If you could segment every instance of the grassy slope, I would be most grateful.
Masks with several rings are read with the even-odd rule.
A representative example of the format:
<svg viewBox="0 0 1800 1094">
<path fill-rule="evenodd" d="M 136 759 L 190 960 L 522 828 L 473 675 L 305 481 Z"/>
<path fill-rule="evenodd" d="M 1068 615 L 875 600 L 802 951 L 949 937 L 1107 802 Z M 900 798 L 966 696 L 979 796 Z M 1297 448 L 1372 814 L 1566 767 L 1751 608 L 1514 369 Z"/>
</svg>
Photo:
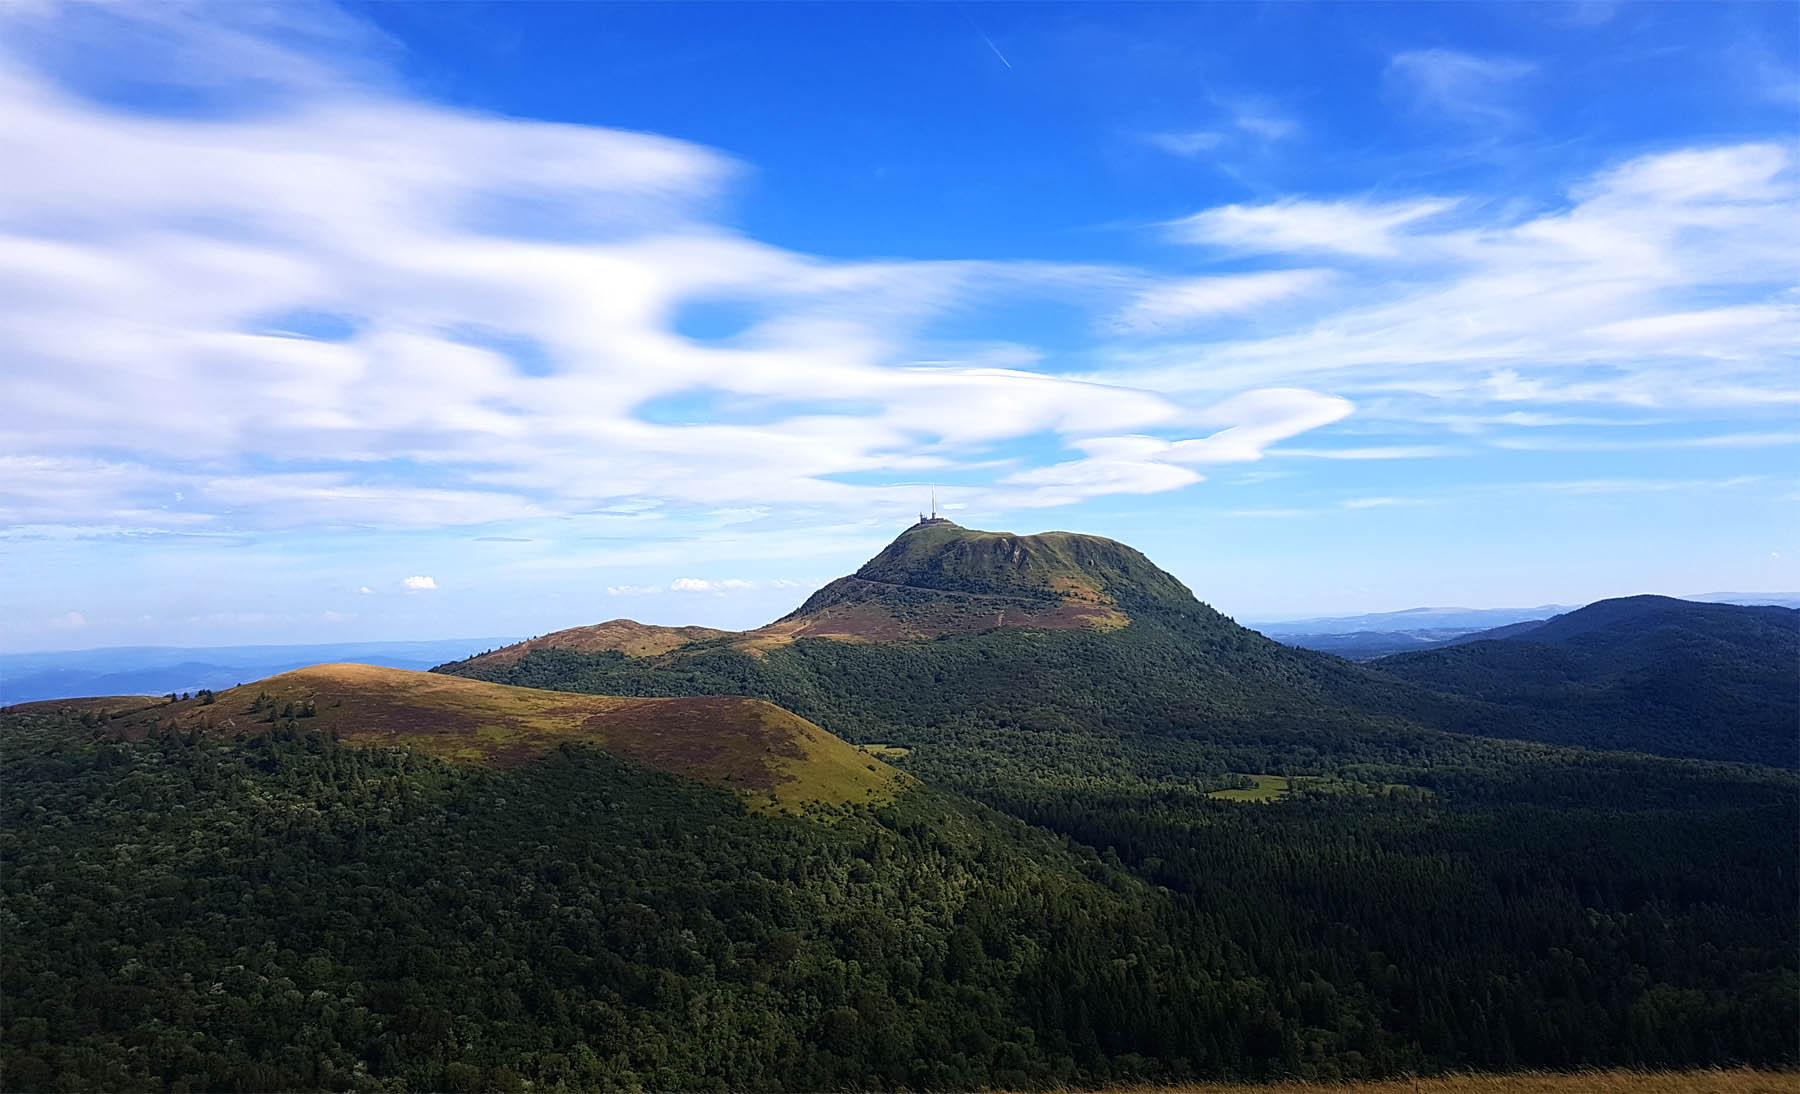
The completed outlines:
<svg viewBox="0 0 1800 1094">
<path fill-rule="evenodd" d="M 1247 788 L 1231 788 L 1212 791 L 1207 796 L 1215 800 L 1236 801 L 1275 801 L 1286 797 L 1290 789 L 1290 779 L 1284 776 L 1261 774 L 1253 774 L 1247 777 L 1254 781 L 1254 786 Z"/>
<path fill-rule="evenodd" d="M 690 643 L 729 636 L 735 633 L 701 626 L 668 627 L 642 624 L 630 619 L 616 619 L 595 625 L 573 628 L 526 640 L 486 654 L 498 663 L 515 661 L 530 650 L 552 648 L 571 649 L 592 652 L 616 650 L 633 657 L 652 656 L 669 651 Z"/>
<path fill-rule="evenodd" d="M 218 693 L 212 704 L 193 698 L 123 717 L 118 729 L 139 736 L 160 724 L 230 734 L 287 722 L 363 745 L 404 745 L 449 760 L 508 767 L 548 753 L 564 743 L 589 743 L 662 771 L 724 785 L 743 793 L 753 806 L 794 811 L 811 804 L 881 803 L 888 801 L 911 780 L 796 715 L 765 701 L 734 696 L 658 699 L 581 695 L 514 687 L 433 674 L 352 664 L 305 668 Z"/>
</svg>

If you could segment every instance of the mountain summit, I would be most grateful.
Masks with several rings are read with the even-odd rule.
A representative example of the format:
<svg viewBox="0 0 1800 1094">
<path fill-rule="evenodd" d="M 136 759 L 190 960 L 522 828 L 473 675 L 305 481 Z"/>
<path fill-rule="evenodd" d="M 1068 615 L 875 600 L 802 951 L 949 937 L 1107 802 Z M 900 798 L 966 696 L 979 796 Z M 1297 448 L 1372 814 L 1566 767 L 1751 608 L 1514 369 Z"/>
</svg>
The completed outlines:
<svg viewBox="0 0 1800 1094">
<path fill-rule="evenodd" d="M 757 630 L 684 641 L 679 633 L 615 627 L 562 632 L 438 670 L 501 683 L 614 695 L 742 694 L 764 698 L 847 738 L 915 746 L 929 759 L 960 726 L 990 731 L 1035 731 L 1212 740 L 1222 733 L 1252 733 L 1265 765 L 1330 741 L 1359 740 L 1359 750 L 1387 735 L 1439 731 L 1792 766 L 1794 611 L 1638 598 L 1596 604 L 1539 625 L 1518 637 L 1390 658 L 1365 666 L 1279 644 L 1216 613 L 1138 551 L 1106 538 L 1061 532 L 1024 535 L 968 529 L 929 519 L 909 528 L 853 574 L 829 583 L 788 616 Z"/>
<path fill-rule="evenodd" d="M 699 627 L 660 627 L 619 620 L 551 633 L 474 658 L 464 664 L 493 666 L 513 664 L 532 651 L 617 652 L 632 658 L 653 657 L 695 644 L 725 645 L 757 654 L 808 637 L 860 643 L 919 640 L 1005 628 L 1044 630 L 1116 630 L 1131 623 L 1136 612 L 1155 607 L 1186 613 L 1209 613 L 1183 584 L 1133 548 L 1103 537 L 1056 531 L 1029 535 L 969 529 L 935 516 L 912 525 L 853 574 L 831 581 L 785 617 L 751 631 L 728 632 Z"/>
<path fill-rule="evenodd" d="M 870 641 L 913 639 L 1003 627 L 1050 629 L 1117 629 L 1130 623 L 1129 605 L 1148 601 L 1197 606 L 1187 588 L 1134 549 L 1109 539 L 1065 532 L 1024 535 L 968 529 L 937 517 L 915 523 L 855 573 L 831 582 L 764 632 Z"/>
</svg>

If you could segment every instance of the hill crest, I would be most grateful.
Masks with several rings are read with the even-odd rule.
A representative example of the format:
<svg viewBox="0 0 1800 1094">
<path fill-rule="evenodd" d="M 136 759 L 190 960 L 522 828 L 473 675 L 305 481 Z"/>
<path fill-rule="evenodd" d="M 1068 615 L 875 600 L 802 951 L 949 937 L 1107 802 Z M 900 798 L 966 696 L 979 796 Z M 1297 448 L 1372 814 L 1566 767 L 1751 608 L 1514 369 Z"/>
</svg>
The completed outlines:
<svg viewBox="0 0 1800 1094">
<path fill-rule="evenodd" d="M 913 784 L 911 778 L 773 702 L 739 696 L 627 698 L 539 690 L 439 674 L 346 663 L 320 665 L 281 674 L 214 694 L 168 703 L 119 717 L 109 728 L 131 738 L 145 736 L 162 728 L 189 729 L 214 734 L 259 733 L 287 727 L 330 733 L 358 745 L 410 747 L 445 760 L 505 767 L 528 762 L 566 743 L 586 743 L 665 772 L 739 791 L 752 808 L 800 813 L 809 805 L 880 804 Z"/>
<path fill-rule="evenodd" d="M 628 657 L 655 657 L 694 643 L 724 643 L 754 656 L 805 637 L 857 643 L 907 641 L 1004 628 L 1049 630 L 1118 629 L 1130 624 L 1132 606 L 1153 603 L 1188 611 L 1200 608 L 1190 590 L 1135 549 L 1103 537 L 1058 531 L 1025 535 L 968 529 L 941 517 L 914 523 L 854 573 L 827 583 L 791 613 L 763 627 L 736 633 L 701 627 L 657 627 L 621 620 L 556 632 L 473 658 L 463 664 L 505 666 L 535 650 L 616 651 Z"/>
<path fill-rule="evenodd" d="M 1800 660 L 1800 609 L 1694 602 L 1663 596 L 1644 595 L 1603 600 L 1533 626 L 1484 632 L 1436 649 L 1396 654 L 1369 663 L 1372 668 L 1422 687 L 1528 711 L 1544 723 L 1563 726 L 1567 737 L 1592 746 L 1635 749 L 1696 758 L 1745 760 L 1783 767 L 1795 767 L 1794 729 L 1800 708 L 1793 682 L 1794 665 Z"/>
</svg>

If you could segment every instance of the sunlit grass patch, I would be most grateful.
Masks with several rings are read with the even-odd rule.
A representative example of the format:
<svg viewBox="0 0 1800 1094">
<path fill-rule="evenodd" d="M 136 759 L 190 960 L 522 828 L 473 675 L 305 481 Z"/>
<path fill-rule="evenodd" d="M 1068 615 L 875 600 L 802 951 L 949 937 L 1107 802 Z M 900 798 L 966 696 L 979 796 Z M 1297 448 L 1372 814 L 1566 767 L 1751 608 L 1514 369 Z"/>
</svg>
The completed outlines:
<svg viewBox="0 0 1800 1094">
<path fill-rule="evenodd" d="M 1291 788 L 1290 779 L 1286 776 L 1263 774 L 1251 774 L 1244 777 L 1254 781 L 1254 786 L 1216 790 L 1209 793 L 1208 797 L 1218 800 L 1263 802 L 1279 800 L 1288 796 Z"/>
<path fill-rule="evenodd" d="M 655 769 L 730 787 L 753 809 L 800 813 L 803 806 L 884 805 L 914 782 L 872 753 L 856 748 L 797 715 L 765 701 L 735 696 L 624 698 L 522 688 L 453 676 L 337 663 L 299 670 L 221 692 L 208 704 L 196 700 L 165 703 L 123 720 L 124 731 L 141 735 L 162 726 L 231 735 L 284 729 L 334 734 L 354 744 L 407 747 L 448 761 L 505 767 L 528 763 L 566 744 L 589 744 Z"/>
</svg>

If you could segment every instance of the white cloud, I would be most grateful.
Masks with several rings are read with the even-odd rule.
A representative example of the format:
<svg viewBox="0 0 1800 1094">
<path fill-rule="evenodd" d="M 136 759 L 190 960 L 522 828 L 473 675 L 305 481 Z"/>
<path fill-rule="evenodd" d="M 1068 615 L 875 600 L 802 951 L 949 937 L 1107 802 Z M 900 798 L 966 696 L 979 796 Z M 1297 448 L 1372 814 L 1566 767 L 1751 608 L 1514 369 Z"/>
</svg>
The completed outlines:
<svg viewBox="0 0 1800 1094">
<path fill-rule="evenodd" d="M 974 481 L 944 501 L 982 511 L 1182 488 L 1211 467 L 1284 452 L 1350 459 L 1424 455 L 1433 445 L 1273 447 L 1361 408 L 1395 418 L 1497 418 L 1484 407 L 1574 420 L 1567 403 L 1789 410 L 1800 398 L 1791 367 L 1797 325 L 1791 256 L 1800 248 L 1791 152 L 1779 143 L 1671 150 L 1598 171 L 1539 212 L 1496 211 L 1486 195 L 1291 196 L 1201 210 L 1167 227 L 1178 240 L 1292 269 L 1156 277 L 1139 270 L 1029 262 L 828 260 L 750 240 L 718 217 L 744 167 L 711 149 L 651 135 L 489 116 L 417 100 L 368 60 L 368 29 L 324 8 L 0 7 L 0 157 L 33 166 L 0 188 L 0 523 L 4 536 L 244 535 L 267 529 L 530 524 L 541 542 L 566 545 L 566 529 L 632 515 L 675 537 L 718 527 L 715 512 L 781 513 L 823 526 L 916 507 L 909 482 L 957 468 Z M 1516 64 L 1432 50 L 1396 57 L 1390 77 L 1433 109 L 1499 110 L 1527 72 Z M 1127 344 L 1045 351 L 1005 341 L 1003 306 L 1023 299 L 1074 309 Z M 79 97 L 68 72 L 86 63 L 138 82 L 181 81 L 193 102 L 229 105 L 150 117 Z M 1216 101 L 1195 130 L 1160 135 L 1183 147 L 1286 140 L 1298 127 L 1269 103 Z M 742 312 L 745 328 L 729 339 L 689 339 L 679 319 L 708 304 Z M 946 341 L 936 324 L 988 317 L 998 332 L 989 342 Z M 562 562 L 527 549 L 515 564 L 550 568 Z"/>
<path fill-rule="evenodd" d="M 1273 142 L 1288 139 L 1298 134 L 1301 128 L 1298 122 L 1267 105 L 1246 101 L 1240 101 L 1234 105 L 1231 117 L 1232 124 L 1241 132 L 1266 142 Z"/>
<path fill-rule="evenodd" d="M 402 581 L 402 586 L 409 591 L 420 591 L 435 590 L 439 587 L 432 576 L 409 576 Z"/>
<path fill-rule="evenodd" d="M 1454 450 L 1443 446 L 1427 445 L 1392 445 L 1382 446 L 1348 447 L 1328 449 L 1306 448 L 1284 448 L 1271 450 L 1270 455 L 1306 457 L 1339 460 L 1387 460 L 1435 458 L 1452 454 Z"/>
<path fill-rule="evenodd" d="M 1235 143 L 1270 144 L 1293 137 L 1300 132 L 1300 124 L 1268 103 L 1251 99 L 1215 99 L 1214 104 L 1220 115 L 1212 128 L 1155 132 L 1144 135 L 1144 140 L 1153 146 L 1173 155 L 1191 159 L 1220 151 Z"/>
<path fill-rule="evenodd" d="M 1755 432 L 1696 436 L 1671 436 L 1624 439 L 1578 438 L 1501 438 L 1492 442 L 1496 447 L 1518 450 L 1545 451 L 1621 451 L 1671 449 L 1746 448 L 1773 447 L 1800 445 L 1800 432 Z"/>
<path fill-rule="evenodd" d="M 365 585 L 358 588 L 359 593 L 366 596 L 371 595 L 375 595 L 375 590 Z"/>
<path fill-rule="evenodd" d="M 73 630 L 87 627 L 87 621 L 82 613 L 77 611 L 68 611 L 50 621 L 49 626 L 56 630 Z"/>
<path fill-rule="evenodd" d="M 1167 226 L 1173 239 L 1257 254 L 1308 253 L 1341 254 L 1365 258 L 1397 256 L 1409 229 L 1454 207 L 1455 203 L 1439 197 L 1388 202 L 1288 200 L 1262 205 L 1227 204 L 1174 221 Z"/>
<path fill-rule="evenodd" d="M 710 215 L 742 169 L 711 149 L 651 135 L 479 115 L 408 98 L 361 56 L 368 33 L 344 16 L 305 7 L 253 18 L 242 9 L 8 8 L 0 18 L 1 155 L 32 166 L 0 194 L 0 342 L 8 351 L 0 402 L 11 411 L 0 457 L 23 474 L 0 475 L 0 519 L 19 526 L 236 531 L 345 525 L 423 528 L 549 520 L 639 503 L 702 512 L 775 503 L 864 512 L 889 503 L 883 489 L 848 480 L 973 464 L 1014 439 L 1157 431 L 1178 442 L 1185 401 L 1134 385 L 1088 383 L 1043 366 L 1030 346 L 943 347 L 928 340 L 932 322 L 1023 296 L 1116 315 L 1146 331 L 1304 292 L 1304 271 L 1228 283 L 1153 285 L 1138 271 L 1021 262 L 834 261 L 747 240 Z M 57 74 L 99 55 L 120 79 L 181 82 L 231 109 L 149 117 L 78 97 Z M 684 309 L 719 302 L 744 311 L 748 325 L 730 340 L 691 340 L 676 329 Z M 684 398 L 741 409 L 743 420 L 700 412 L 691 426 L 652 419 L 644 408 Z M 1233 131 L 1276 138 L 1287 123 L 1266 107 L 1228 109 Z M 304 52 L 268 30 L 273 21 L 310 43 Z"/>
<path fill-rule="evenodd" d="M 1382 259 L 1381 274 L 1345 283 L 1360 290 L 1272 336 L 1115 349 L 1115 366 L 1095 378 L 1190 395 L 1278 384 L 1328 385 L 1345 396 L 1380 392 L 1368 411 L 1415 422 L 1444 414 L 1444 405 L 1533 404 L 1565 417 L 1575 403 L 1693 412 L 1706 408 L 1783 408 L 1800 401 L 1793 361 L 1800 343 L 1792 255 L 1800 252 L 1800 196 L 1792 154 L 1777 144 L 1753 144 L 1671 151 L 1629 160 L 1572 185 L 1566 202 L 1530 215 L 1491 213 L 1485 223 L 1437 224 L 1427 218 L 1453 199 L 1324 205 L 1293 200 L 1207 210 L 1184 221 L 1196 238 L 1309 257 L 1330 246 L 1352 263 L 1358 258 Z"/>
<path fill-rule="evenodd" d="M 1274 388 L 1243 393 L 1215 405 L 1200 416 L 1201 423 L 1232 424 L 1207 437 L 1177 442 L 1171 446 L 1171 459 L 1190 464 L 1250 461 L 1260 459 L 1265 449 L 1282 440 L 1335 422 L 1348 416 L 1355 409 L 1349 400 L 1302 389 Z"/>
<path fill-rule="evenodd" d="M 1427 499 L 1386 496 L 1373 496 L 1347 499 L 1340 503 L 1343 508 L 1356 510 L 1380 508 L 1407 507 L 1415 507 L 1431 504 Z"/>
<path fill-rule="evenodd" d="M 1156 332 L 1184 326 L 1206 318 L 1254 310 L 1268 304 L 1313 292 L 1332 278 L 1330 271 L 1304 269 L 1192 278 L 1163 283 L 1141 291 L 1133 302 L 1114 317 L 1114 325 L 1120 329 L 1135 332 Z"/>
<path fill-rule="evenodd" d="M 670 586 L 671 591 L 682 592 L 709 592 L 720 593 L 750 589 L 754 587 L 754 583 L 743 579 L 728 579 L 714 580 L 683 577 L 672 582 Z"/>
<path fill-rule="evenodd" d="M 1143 435 L 1093 437 L 1074 442 L 1085 457 L 1006 475 L 996 500 L 1005 505 L 1022 508 L 1061 505 L 1100 495 L 1157 493 L 1204 481 L 1196 467 L 1258 461 L 1269 446 L 1294 435 L 1329 424 L 1350 415 L 1354 407 L 1346 400 L 1301 389 L 1265 389 L 1241 394 L 1193 414 L 1185 424 L 1202 427 L 1224 426 L 1209 435 L 1174 441 Z"/>
</svg>

